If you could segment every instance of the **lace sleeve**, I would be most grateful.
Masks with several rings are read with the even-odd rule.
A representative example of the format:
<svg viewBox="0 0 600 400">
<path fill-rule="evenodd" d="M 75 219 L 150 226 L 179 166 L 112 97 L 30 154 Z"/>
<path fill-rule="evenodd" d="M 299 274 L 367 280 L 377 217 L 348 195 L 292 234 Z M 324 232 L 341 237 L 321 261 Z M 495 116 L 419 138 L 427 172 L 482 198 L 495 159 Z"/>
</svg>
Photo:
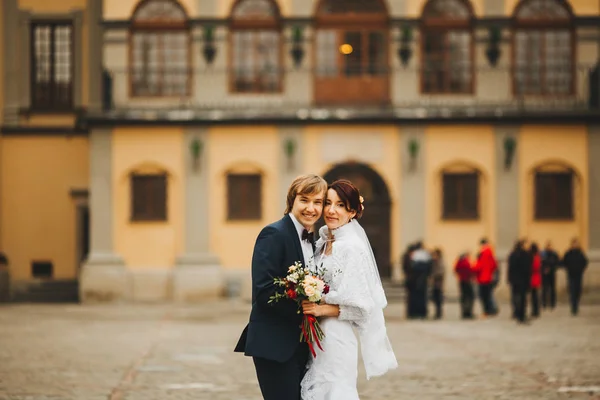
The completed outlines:
<svg viewBox="0 0 600 400">
<path fill-rule="evenodd" d="M 332 256 L 333 260 L 332 267 L 340 270 L 339 275 L 334 278 L 339 282 L 335 290 L 331 290 L 325 297 L 325 301 L 329 304 L 337 304 L 340 308 L 340 313 L 338 317 L 341 320 L 351 321 L 360 326 L 367 321 L 374 307 L 374 303 L 368 287 L 365 283 L 365 267 L 367 264 L 366 254 L 352 249 L 345 249 L 340 252 L 338 248 Z M 339 272 L 332 271 L 334 275 Z"/>
</svg>

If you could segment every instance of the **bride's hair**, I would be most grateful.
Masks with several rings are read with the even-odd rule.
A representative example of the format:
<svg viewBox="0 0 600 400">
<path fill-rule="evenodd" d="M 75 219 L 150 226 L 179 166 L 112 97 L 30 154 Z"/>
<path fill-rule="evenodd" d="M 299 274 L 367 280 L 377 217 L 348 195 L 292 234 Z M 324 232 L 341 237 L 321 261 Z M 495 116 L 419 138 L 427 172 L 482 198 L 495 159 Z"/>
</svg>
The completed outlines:
<svg viewBox="0 0 600 400">
<path fill-rule="evenodd" d="M 358 189 L 354 184 L 348 180 L 342 179 L 335 181 L 329 185 L 328 189 L 334 189 L 340 199 L 345 205 L 347 211 L 355 211 L 356 213 L 355 219 L 358 219 L 362 216 L 364 209 L 362 202 L 362 198 Z"/>
</svg>

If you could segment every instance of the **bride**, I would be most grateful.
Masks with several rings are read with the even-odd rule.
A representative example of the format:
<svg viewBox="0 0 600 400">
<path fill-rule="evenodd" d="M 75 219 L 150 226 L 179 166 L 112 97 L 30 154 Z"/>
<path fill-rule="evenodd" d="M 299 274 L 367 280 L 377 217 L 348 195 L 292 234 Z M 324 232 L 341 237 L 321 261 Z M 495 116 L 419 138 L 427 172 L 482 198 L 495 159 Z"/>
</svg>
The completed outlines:
<svg viewBox="0 0 600 400">
<path fill-rule="evenodd" d="M 310 314 L 320 318 L 320 324 L 325 336 L 321 344 L 324 351 L 317 350 L 317 356 L 308 362 L 308 370 L 301 383 L 302 400 L 358 400 L 357 382 L 358 368 L 358 344 L 355 330 L 360 340 L 361 350 L 367 377 L 379 376 L 399 366 L 387 335 L 383 312 L 387 303 L 372 250 L 365 232 L 358 222 L 364 210 L 358 189 L 348 180 L 338 180 L 329 186 L 323 213 L 326 225 L 321 228 L 315 256 L 316 266 L 325 268 L 325 279 L 331 286 L 320 305 L 306 301 L 302 305 L 304 314 Z"/>
</svg>

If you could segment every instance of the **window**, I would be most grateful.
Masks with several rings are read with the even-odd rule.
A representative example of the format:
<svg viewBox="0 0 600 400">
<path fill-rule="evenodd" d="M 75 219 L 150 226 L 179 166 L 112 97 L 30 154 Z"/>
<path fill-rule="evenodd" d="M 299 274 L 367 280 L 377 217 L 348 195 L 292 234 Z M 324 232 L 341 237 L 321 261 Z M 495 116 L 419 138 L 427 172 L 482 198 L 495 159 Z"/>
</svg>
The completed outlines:
<svg viewBox="0 0 600 400">
<path fill-rule="evenodd" d="M 317 9 L 315 95 L 316 103 L 369 103 L 384 104 L 389 102 L 388 30 L 386 27 L 389 19 L 384 4 L 379 0 L 322 0 Z"/>
<path fill-rule="evenodd" d="M 443 173 L 443 219 L 479 219 L 479 206 L 478 202 L 479 196 L 479 178 L 477 173 Z"/>
<path fill-rule="evenodd" d="M 423 20 L 421 39 L 423 63 L 422 78 L 422 92 L 430 94 L 441 93 L 473 93 L 473 42 L 471 20 L 473 16 L 470 4 L 465 0 L 430 0 L 426 5 L 423 12 Z"/>
<path fill-rule="evenodd" d="M 68 110 L 73 108 L 73 23 L 64 22 L 34 22 L 31 26 L 31 54 L 32 58 L 31 75 L 31 102 L 32 108 L 40 110 Z"/>
<path fill-rule="evenodd" d="M 535 175 L 535 219 L 562 219 L 569 220 L 573 219 L 573 174 L 569 172 L 537 172 Z"/>
<path fill-rule="evenodd" d="M 574 90 L 574 56 L 572 14 L 565 1 L 555 0 L 527 0 L 521 2 L 515 11 L 514 48 L 514 62 L 513 89 L 515 94 L 540 95 L 564 95 L 571 94 Z"/>
<path fill-rule="evenodd" d="M 190 36 L 187 22 L 187 16 L 183 8 L 175 0 L 147 0 L 140 3 L 133 16 L 132 21 L 130 49 L 131 83 L 131 96 L 189 96 L 191 83 L 190 56 Z"/>
<path fill-rule="evenodd" d="M 274 2 L 270 0 L 241 0 L 236 3 L 232 12 L 232 24 L 231 28 L 232 34 L 232 91 L 239 93 L 271 93 L 280 92 L 282 88 L 281 54 L 279 10 Z"/>
<path fill-rule="evenodd" d="M 167 221 L 167 175 L 138 175 L 134 174 L 131 178 L 131 221 Z"/>
<path fill-rule="evenodd" d="M 260 174 L 229 174 L 227 177 L 228 201 L 228 220 L 260 220 L 262 217 L 262 179 Z"/>
</svg>

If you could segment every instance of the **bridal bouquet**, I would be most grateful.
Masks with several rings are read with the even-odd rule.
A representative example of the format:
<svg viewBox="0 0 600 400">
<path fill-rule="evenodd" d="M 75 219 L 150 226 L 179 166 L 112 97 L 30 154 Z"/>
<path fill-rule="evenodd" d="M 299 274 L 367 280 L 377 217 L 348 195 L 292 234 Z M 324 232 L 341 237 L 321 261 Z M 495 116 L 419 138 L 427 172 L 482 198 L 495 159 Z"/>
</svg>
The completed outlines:
<svg viewBox="0 0 600 400">
<path fill-rule="evenodd" d="M 283 278 L 274 278 L 275 285 L 283 288 L 283 293 L 276 293 L 270 297 L 269 303 L 276 302 L 282 299 L 290 299 L 296 301 L 299 306 L 298 313 L 300 313 L 300 306 L 302 301 L 306 300 L 317 303 L 321 301 L 323 295 L 329 293 L 329 287 L 325 282 L 323 278 L 325 270 L 321 269 L 315 274 L 312 274 L 310 269 L 306 267 L 303 268 L 301 262 L 294 262 L 296 263 L 288 268 L 288 274 Z M 313 346 L 314 341 L 322 352 L 323 350 L 319 341 L 325 337 L 315 316 L 311 315 L 304 315 L 300 340 L 307 342 L 313 356 L 316 357 L 316 353 Z"/>
</svg>

